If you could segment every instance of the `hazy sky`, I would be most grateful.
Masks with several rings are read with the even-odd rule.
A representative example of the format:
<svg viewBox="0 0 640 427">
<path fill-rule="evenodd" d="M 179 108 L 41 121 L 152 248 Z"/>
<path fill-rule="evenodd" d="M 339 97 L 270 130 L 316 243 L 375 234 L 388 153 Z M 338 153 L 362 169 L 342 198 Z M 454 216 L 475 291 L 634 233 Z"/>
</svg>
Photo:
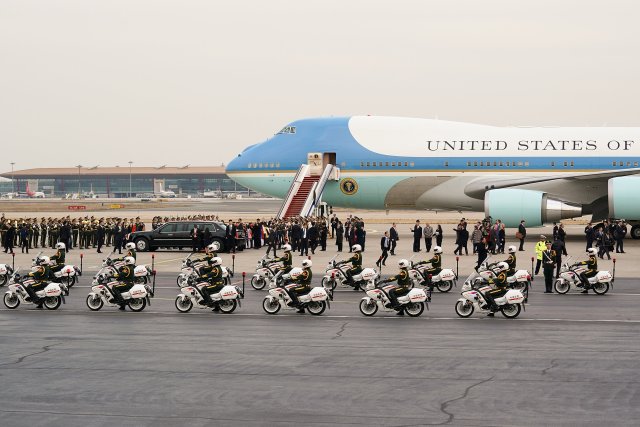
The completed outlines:
<svg viewBox="0 0 640 427">
<path fill-rule="evenodd" d="M 216 165 L 227 162 L 246 146 L 266 139 L 290 121 L 306 117 L 368 114 L 436 118 L 500 125 L 609 125 L 640 126 L 640 1 L 618 1 L 413 0 L 318 0 L 202 1 L 121 0 L 0 0 L 0 144 L 3 153 L 0 171 L 10 170 L 9 162 L 16 161 L 16 170 L 44 166 L 113 166 L 133 160 L 135 165 Z"/>
</svg>

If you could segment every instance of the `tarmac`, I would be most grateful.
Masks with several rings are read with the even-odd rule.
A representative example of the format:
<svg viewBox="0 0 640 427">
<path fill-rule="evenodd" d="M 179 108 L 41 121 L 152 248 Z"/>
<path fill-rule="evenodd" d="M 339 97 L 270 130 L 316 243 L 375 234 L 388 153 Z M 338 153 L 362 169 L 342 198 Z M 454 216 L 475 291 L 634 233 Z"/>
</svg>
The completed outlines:
<svg viewBox="0 0 640 427">
<path fill-rule="evenodd" d="M 138 254 L 139 263 L 153 264 L 157 272 L 155 297 L 143 313 L 121 312 L 111 306 L 93 313 L 84 305 L 90 280 L 105 254 L 83 251 L 83 275 L 59 311 L 46 311 L 23 305 L 12 311 L 0 305 L 0 410 L 3 426 L 55 425 L 74 426 L 205 426 L 374 425 L 397 426 L 447 425 L 474 426 L 617 426 L 636 425 L 640 412 L 640 326 L 639 241 L 625 240 L 625 254 L 617 254 L 615 287 L 604 297 L 572 291 L 567 295 L 545 294 L 541 274 L 535 279 L 526 309 L 517 319 L 489 318 L 477 313 L 468 319 L 457 318 L 454 309 L 461 283 L 476 261 L 473 255 L 459 257 L 460 284 L 449 293 L 434 293 L 429 309 L 419 319 L 379 312 L 370 319 L 361 315 L 357 305 L 364 293 L 340 288 L 329 310 L 319 317 L 287 311 L 267 316 L 260 305 L 267 291 L 251 290 L 248 279 L 266 248 L 222 255 L 226 266 L 236 265 L 233 282 L 242 287 L 242 271 L 246 272 L 246 297 L 235 313 L 226 315 L 196 309 L 180 315 L 173 305 L 179 290 L 174 281 L 186 252 L 158 251 Z M 388 224 L 367 225 L 368 237 L 364 264 L 372 267 L 378 256 L 379 238 Z M 389 258 L 382 274 L 394 274 L 398 259 L 412 256 L 410 234 L 405 224 L 396 256 Z M 577 260 L 585 255 L 580 226 L 569 226 L 568 252 Z M 327 251 L 314 253 L 314 283 L 319 283 L 327 262 L 336 254 L 332 241 Z M 530 269 L 535 237 L 550 228 L 530 231 L 525 252 L 519 252 L 518 268 Z M 445 227 L 444 266 L 456 268 L 451 232 Z M 29 266 L 32 254 L 16 254 L 16 265 Z M 68 262 L 79 263 L 79 250 L 68 254 Z M 613 261 L 598 261 L 600 269 L 613 269 Z M 11 262 L 10 256 L 1 253 L 0 262 Z"/>
</svg>

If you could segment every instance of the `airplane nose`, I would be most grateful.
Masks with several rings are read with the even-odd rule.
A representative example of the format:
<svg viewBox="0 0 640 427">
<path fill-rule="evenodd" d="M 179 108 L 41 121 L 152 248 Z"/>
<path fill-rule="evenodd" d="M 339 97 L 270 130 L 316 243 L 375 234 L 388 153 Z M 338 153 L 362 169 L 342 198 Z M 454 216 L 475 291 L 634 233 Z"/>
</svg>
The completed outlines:
<svg viewBox="0 0 640 427">
<path fill-rule="evenodd" d="M 239 170 L 241 162 L 242 154 L 239 154 L 227 164 L 226 169 L 226 173 L 232 173 Z"/>
</svg>

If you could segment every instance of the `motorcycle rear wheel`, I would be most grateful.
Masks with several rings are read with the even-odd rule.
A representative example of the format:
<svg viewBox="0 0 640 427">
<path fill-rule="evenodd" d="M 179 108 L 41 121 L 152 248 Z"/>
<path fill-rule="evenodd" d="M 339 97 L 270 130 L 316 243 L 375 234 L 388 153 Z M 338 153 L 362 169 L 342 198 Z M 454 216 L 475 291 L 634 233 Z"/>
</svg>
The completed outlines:
<svg viewBox="0 0 640 427">
<path fill-rule="evenodd" d="M 521 305 L 519 304 L 509 304 L 500 308 L 501 311 L 504 317 L 511 319 L 518 317 L 521 311 Z"/>
<path fill-rule="evenodd" d="M 230 300 L 223 300 L 218 303 L 219 308 L 222 313 L 229 314 L 236 310 L 237 305 L 237 301 L 234 299 Z"/>
<path fill-rule="evenodd" d="M 609 282 L 597 282 L 599 283 L 595 283 L 592 287 L 592 290 L 598 295 L 603 295 L 607 293 L 610 287 Z"/>
<path fill-rule="evenodd" d="M 326 309 L 326 302 L 324 301 L 311 301 L 307 306 L 307 310 L 310 314 L 315 315 L 321 315 Z"/>
<path fill-rule="evenodd" d="M 273 314 L 271 315 L 277 314 L 280 310 L 281 307 L 279 302 L 276 298 L 269 296 L 268 296 L 264 298 L 262 306 L 263 306 L 264 311 L 268 314 Z"/>
<path fill-rule="evenodd" d="M 474 310 L 474 304 L 469 301 L 457 301 L 455 307 L 456 314 L 461 317 L 466 318 L 470 317 L 473 314 Z"/>
<path fill-rule="evenodd" d="M 376 302 L 374 300 L 370 299 L 363 299 L 360 301 L 359 308 L 361 313 L 366 316 L 373 316 L 378 310 L 378 306 Z"/>
<path fill-rule="evenodd" d="M 146 306 L 146 299 L 144 298 L 136 298 L 128 301 L 128 305 L 131 310 L 135 312 L 139 312 L 143 310 Z"/>
<path fill-rule="evenodd" d="M 251 286 L 256 290 L 263 290 L 266 285 L 266 281 L 263 277 L 259 277 L 253 276 L 251 280 Z"/>
<path fill-rule="evenodd" d="M 193 307 L 193 303 L 191 299 L 191 298 L 186 297 L 178 296 L 175 301 L 175 306 L 178 311 L 182 313 L 186 313 L 190 311 Z"/>
<path fill-rule="evenodd" d="M 407 304 L 404 308 L 404 311 L 411 317 L 418 317 L 423 313 L 425 308 L 425 304 L 422 302 L 417 302 L 415 303 L 411 303 Z"/>
<path fill-rule="evenodd" d="M 451 290 L 453 286 L 453 281 L 447 281 L 443 282 L 440 282 L 436 284 L 436 286 L 439 292 L 444 293 L 451 291 Z"/>
<path fill-rule="evenodd" d="M 93 311 L 97 311 L 101 309 L 103 307 L 104 303 L 102 299 L 99 295 L 88 295 L 87 300 L 86 298 L 86 303 L 89 309 Z"/>
<path fill-rule="evenodd" d="M 55 310 L 59 308 L 62 303 L 62 299 L 59 295 L 54 297 L 47 297 L 43 300 L 43 304 L 47 309 L 51 310 Z"/>
<path fill-rule="evenodd" d="M 5 293 L 3 301 L 5 306 L 9 309 L 16 309 L 20 304 L 20 300 L 18 296 L 14 293 Z"/>
<path fill-rule="evenodd" d="M 556 279 L 554 283 L 554 290 L 559 294 L 566 294 L 570 289 L 570 285 L 566 280 Z"/>
</svg>

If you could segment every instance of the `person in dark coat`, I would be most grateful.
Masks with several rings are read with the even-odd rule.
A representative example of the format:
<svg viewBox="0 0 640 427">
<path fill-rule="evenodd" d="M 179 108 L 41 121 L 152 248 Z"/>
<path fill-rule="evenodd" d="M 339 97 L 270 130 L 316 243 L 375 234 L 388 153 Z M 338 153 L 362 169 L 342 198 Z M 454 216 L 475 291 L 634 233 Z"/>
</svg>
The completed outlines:
<svg viewBox="0 0 640 427">
<path fill-rule="evenodd" d="M 190 236 L 192 244 L 192 252 L 198 252 L 200 248 L 200 235 L 201 231 L 199 229 L 197 224 L 195 224 L 193 229 L 190 232 Z"/>
<path fill-rule="evenodd" d="M 338 220 L 336 223 L 335 233 L 337 249 L 338 252 L 342 252 L 343 248 L 344 228 L 342 222 Z"/>
<path fill-rule="evenodd" d="M 327 242 L 328 236 L 328 230 L 325 224 L 321 224 L 320 231 L 320 241 L 321 251 L 326 251 Z"/>
<path fill-rule="evenodd" d="M 105 230 L 104 225 L 101 221 L 98 225 L 96 230 L 97 246 L 97 253 L 102 253 L 101 249 L 104 244 L 105 240 Z"/>
<path fill-rule="evenodd" d="M 122 254 L 123 240 L 124 240 L 125 232 L 124 228 L 121 221 L 118 221 L 116 225 L 113 229 L 114 241 L 114 252 L 117 250 L 119 254 Z"/>
<path fill-rule="evenodd" d="M 21 252 L 25 254 L 25 249 L 27 254 L 29 253 L 29 231 L 27 223 L 23 223 L 19 231 L 20 242 Z"/>
<path fill-rule="evenodd" d="M 390 253 L 391 255 L 395 255 L 395 250 L 397 243 L 399 239 L 399 235 L 397 231 L 396 224 L 394 223 L 393 222 L 392 226 L 389 231 L 389 235 L 391 242 Z"/>
<path fill-rule="evenodd" d="M 307 236 L 309 240 L 309 244 L 312 254 L 315 254 L 315 249 L 317 248 L 318 244 L 318 240 L 319 234 L 318 229 L 315 224 L 316 223 L 311 222 L 311 227 L 308 228 L 307 232 Z"/>
<path fill-rule="evenodd" d="M 413 234 L 414 239 L 413 248 L 413 252 L 420 252 L 420 246 L 422 238 L 423 231 L 419 220 L 416 220 L 414 227 L 410 230 Z"/>
<path fill-rule="evenodd" d="M 521 221 L 518 228 L 518 234 L 516 237 L 519 239 L 520 243 L 518 251 L 524 251 L 524 244 L 526 236 L 526 233 L 525 220 L 521 220 Z"/>
<path fill-rule="evenodd" d="M 434 235 L 436 239 L 436 245 L 442 247 L 443 237 L 443 230 L 440 224 L 438 224 L 434 233 Z"/>
</svg>

